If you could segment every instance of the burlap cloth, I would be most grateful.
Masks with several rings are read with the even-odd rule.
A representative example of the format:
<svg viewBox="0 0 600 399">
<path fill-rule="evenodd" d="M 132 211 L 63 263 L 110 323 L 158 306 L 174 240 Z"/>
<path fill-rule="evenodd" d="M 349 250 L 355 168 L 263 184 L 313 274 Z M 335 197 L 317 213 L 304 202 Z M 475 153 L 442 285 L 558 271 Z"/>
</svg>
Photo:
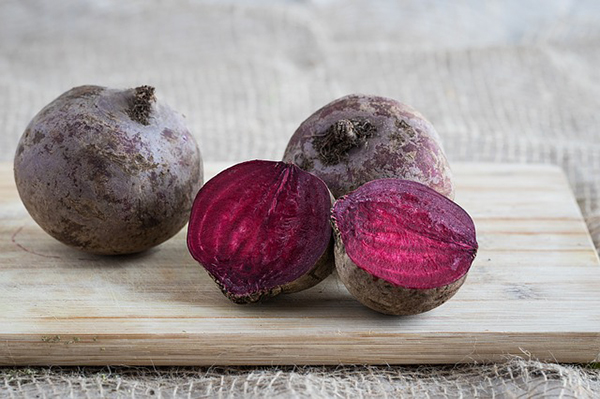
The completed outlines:
<svg viewBox="0 0 600 399">
<path fill-rule="evenodd" d="M 0 3 L 0 160 L 11 161 L 18 139 L 31 117 L 45 104 L 70 87 L 90 83 L 124 88 L 148 83 L 157 87 L 157 94 L 185 114 L 207 160 L 243 160 L 253 158 L 279 158 L 291 133 L 312 111 L 336 97 L 353 92 L 374 93 L 401 99 L 422 111 L 438 128 L 451 161 L 538 162 L 557 164 L 566 170 L 597 247 L 600 243 L 600 2 L 590 1 L 360 1 L 335 0 L 291 1 L 117 1 L 43 1 L 5 0 Z M 0 368 L 0 397 L 189 397 L 205 396 L 308 397 L 382 397 L 534 396 L 600 397 L 600 370 L 592 367 L 541 363 L 528 359 L 510 359 L 503 364 L 429 367 L 177 368 L 76 368 Z"/>
</svg>

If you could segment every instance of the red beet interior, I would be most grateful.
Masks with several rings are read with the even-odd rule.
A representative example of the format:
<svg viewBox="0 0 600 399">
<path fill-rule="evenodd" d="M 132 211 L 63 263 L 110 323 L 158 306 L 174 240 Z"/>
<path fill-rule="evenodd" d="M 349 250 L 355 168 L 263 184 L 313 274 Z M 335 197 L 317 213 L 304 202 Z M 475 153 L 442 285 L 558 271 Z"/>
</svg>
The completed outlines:
<svg viewBox="0 0 600 399">
<path fill-rule="evenodd" d="M 378 277 L 398 286 L 417 289 L 426 289 L 444 286 L 461 278 L 469 269 L 477 250 L 475 227 L 469 215 L 455 203 L 431 189 L 419 183 L 406 180 L 392 179 L 382 179 L 365 184 L 355 191 L 337 201 L 333 211 L 333 217 L 338 228 L 348 256 L 359 267 Z"/>
<path fill-rule="evenodd" d="M 312 268 L 328 246 L 331 234 L 329 219 L 331 201 L 328 189 L 320 179 L 290 164 L 270 161 L 249 161 L 231 167 L 207 182 L 197 195 L 192 209 L 188 233 L 188 246 L 192 256 L 204 266 L 228 292 L 241 296 L 267 290 L 294 281 Z"/>
</svg>

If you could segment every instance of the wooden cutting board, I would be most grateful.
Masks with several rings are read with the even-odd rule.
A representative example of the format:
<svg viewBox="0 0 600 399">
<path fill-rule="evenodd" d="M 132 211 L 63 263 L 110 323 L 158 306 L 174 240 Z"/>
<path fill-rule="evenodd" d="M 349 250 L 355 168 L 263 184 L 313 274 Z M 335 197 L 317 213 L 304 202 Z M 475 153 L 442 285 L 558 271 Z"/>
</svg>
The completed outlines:
<svg viewBox="0 0 600 399">
<path fill-rule="evenodd" d="M 259 305 L 236 305 L 228 301 L 186 251 L 185 230 L 166 243 L 141 255 L 121 257 L 96 257 L 66 247 L 43 232 L 28 216 L 17 195 L 9 163 L 0 165 L 0 365 L 119 365 L 213 365 L 446 363 L 502 360 L 511 354 L 565 362 L 600 361 L 600 263 L 581 214 L 564 174 L 557 167 L 540 165 L 456 164 L 457 202 L 470 212 L 476 222 L 480 250 L 464 286 L 451 301 L 428 313 L 410 317 L 392 317 L 374 313 L 354 300 L 334 275 L 306 292 L 279 297 Z M 224 168 L 225 164 L 207 164 L 207 178 Z"/>
</svg>

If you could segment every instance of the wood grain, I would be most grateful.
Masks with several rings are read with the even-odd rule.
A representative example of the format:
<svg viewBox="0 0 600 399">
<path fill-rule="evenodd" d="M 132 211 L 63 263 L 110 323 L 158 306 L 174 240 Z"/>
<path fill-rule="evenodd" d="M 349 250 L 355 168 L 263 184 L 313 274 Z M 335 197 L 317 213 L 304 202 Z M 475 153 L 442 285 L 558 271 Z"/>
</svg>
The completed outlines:
<svg viewBox="0 0 600 399">
<path fill-rule="evenodd" d="M 186 251 L 185 230 L 166 243 L 141 255 L 118 257 L 97 257 L 73 250 L 52 239 L 31 220 L 17 196 L 10 164 L 0 164 L 0 365 L 116 365 L 212 365 L 445 363 L 501 360 L 512 354 L 566 362 L 600 361 L 600 263 L 578 207 L 563 173 L 557 167 L 540 165 L 456 164 L 457 200 L 475 219 L 481 249 L 463 288 L 446 304 L 426 314 L 404 318 L 378 315 L 354 301 L 334 275 L 307 292 L 278 297 L 264 304 L 239 306 L 228 301 Z M 211 177 L 226 164 L 208 164 L 206 173 Z"/>
</svg>

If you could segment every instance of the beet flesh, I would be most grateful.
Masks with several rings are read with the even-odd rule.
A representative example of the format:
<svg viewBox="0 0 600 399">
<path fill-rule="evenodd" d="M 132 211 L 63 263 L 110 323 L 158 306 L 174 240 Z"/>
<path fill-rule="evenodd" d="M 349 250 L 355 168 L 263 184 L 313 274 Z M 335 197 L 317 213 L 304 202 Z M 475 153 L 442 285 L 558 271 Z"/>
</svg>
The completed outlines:
<svg viewBox="0 0 600 399">
<path fill-rule="evenodd" d="M 398 179 L 380 179 L 368 183 L 336 201 L 332 213 L 335 235 L 335 261 L 339 276 L 350 292 L 365 305 L 382 313 L 404 315 L 421 313 L 437 307 L 453 296 L 464 281 L 477 252 L 478 247 L 474 223 L 466 211 L 452 201 L 426 186 L 416 182 Z"/>
<path fill-rule="evenodd" d="M 383 178 L 398 178 L 416 181 L 426 185 L 452 199 L 454 195 L 454 189 L 450 167 L 441 146 L 438 134 L 432 125 L 419 112 L 407 105 L 392 99 L 378 96 L 353 94 L 335 100 L 315 112 L 300 125 L 290 140 L 283 156 L 284 161 L 291 162 L 321 178 L 328 186 L 333 195 L 337 198 L 356 189 L 366 182 Z"/>
<path fill-rule="evenodd" d="M 187 243 L 191 255 L 202 265 L 228 298 L 237 303 L 250 303 L 282 293 L 296 292 L 313 286 L 330 274 L 334 267 L 333 257 L 332 230 L 329 220 L 332 198 L 325 184 L 318 178 L 300 169 L 294 165 L 281 162 L 255 160 L 236 165 L 222 172 L 206 183 L 195 199 L 190 218 Z"/>
<path fill-rule="evenodd" d="M 63 243 L 91 253 L 100 254 L 124 254 L 140 252 L 163 242 L 178 232 L 187 222 L 193 199 L 202 184 L 203 175 L 201 154 L 181 115 L 156 99 L 153 87 L 143 86 L 133 89 L 119 90 L 96 86 L 81 86 L 69 90 L 42 109 L 29 124 L 19 142 L 14 161 L 15 180 L 21 199 L 33 219 L 48 233 Z"/>
</svg>

